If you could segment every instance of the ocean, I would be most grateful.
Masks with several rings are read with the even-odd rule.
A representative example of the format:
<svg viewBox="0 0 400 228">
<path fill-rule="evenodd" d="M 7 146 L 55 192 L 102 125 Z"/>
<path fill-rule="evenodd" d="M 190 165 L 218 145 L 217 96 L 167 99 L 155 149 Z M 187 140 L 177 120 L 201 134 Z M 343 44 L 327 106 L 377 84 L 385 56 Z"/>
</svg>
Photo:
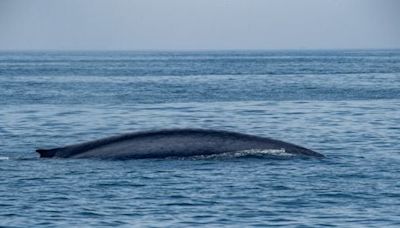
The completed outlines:
<svg viewBox="0 0 400 228">
<path fill-rule="evenodd" d="M 163 227 L 224 226 L 232 227 L 255 226 L 316 227 L 400 227 L 400 50 L 331 50 L 283 51 L 92 51 L 0 52 L 0 227 L 88 227 L 111 226 Z M 178 158 L 113 161 L 77 159 L 39 159 L 34 149 L 56 147 L 124 133 L 143 130 L 186 127 L 227 130 L 269 137 L 294 143 L 322 153 L 327 157 L 323 159 L 253 153 L 191 158 Z"/>
</svg>

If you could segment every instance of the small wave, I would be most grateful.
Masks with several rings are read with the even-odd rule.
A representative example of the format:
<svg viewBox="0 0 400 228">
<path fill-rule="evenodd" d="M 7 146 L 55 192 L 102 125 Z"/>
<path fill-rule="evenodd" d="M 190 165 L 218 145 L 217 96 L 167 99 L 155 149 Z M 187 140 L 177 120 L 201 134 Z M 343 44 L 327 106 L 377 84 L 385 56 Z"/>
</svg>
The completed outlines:
<svg viewBox="0 0 400 228">
<path fill-rule="evenodd" d="M 283 158 L 287 158 L 297 156 L 294 154 L 288 153 L 282 148 L 280 149 L 253 149 L 249 150 L 235 151 L 218 154 L 208 155 L 202 155 L 192 157 L 195 159 L 210 159 L 231 158 L 252 157 L 266 157 Z"/>
<path fill-rule="evenodd" d="M 0 160 L 9 160 L 9 157 L 4 157 L 0 156 Z"/>
</svg>

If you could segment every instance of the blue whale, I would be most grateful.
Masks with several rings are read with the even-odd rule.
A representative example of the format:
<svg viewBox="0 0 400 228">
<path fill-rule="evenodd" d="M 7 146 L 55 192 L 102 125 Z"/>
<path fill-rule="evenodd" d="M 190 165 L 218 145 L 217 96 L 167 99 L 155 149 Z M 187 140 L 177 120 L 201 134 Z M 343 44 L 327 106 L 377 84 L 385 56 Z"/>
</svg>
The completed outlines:
<svg viewBox="0 0 400 228">
<path fill-rule="evenodd" d="M 36 149 L 42 158 L 79 158 L 112 159 L 122 160 L 131 159 L 157 158 L 178 157 L 185 157 L 205 155 L 213 155 L 239 151 L 256 150 L 279 150 L 290 154 L 320 157 L 324 157 L 323 155 L 309 149 L 289 143 L 269 138 L 227 131 L 217 130 L 195 129 L 168 129 L 164 130 L 147 131 L 130 133 L 87 142 L 53 149 Z"/>
</svg>

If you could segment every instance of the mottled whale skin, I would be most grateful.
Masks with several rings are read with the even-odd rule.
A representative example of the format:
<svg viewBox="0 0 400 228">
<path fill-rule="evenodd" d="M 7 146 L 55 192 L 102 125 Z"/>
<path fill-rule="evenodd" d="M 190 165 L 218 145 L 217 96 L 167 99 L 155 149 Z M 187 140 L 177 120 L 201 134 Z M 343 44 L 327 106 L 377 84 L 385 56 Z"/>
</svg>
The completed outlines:
<svg viewBox="0 0 400 228">
<path fill-rule="evenodd" d="M 321 154 L 294 144 L 268 138 L 239 133 L 227 131 L 199 129 L 167 129 L 165 130 L 145 131 L 125 134 L 63 147 L 51 149 L 40 149 L 36 150 L 42 158 L 85 158 L 125 160 L 130 159 L 158 158 L 177 157 L 183 157 L 220 154 L 230 152 L 250 150 L 265 150 L 269 149 L 276 150 L 280 150 L 284 149 L 286 153 L 309 156 L 320 157 L 325 157 Z"/>
</svg>

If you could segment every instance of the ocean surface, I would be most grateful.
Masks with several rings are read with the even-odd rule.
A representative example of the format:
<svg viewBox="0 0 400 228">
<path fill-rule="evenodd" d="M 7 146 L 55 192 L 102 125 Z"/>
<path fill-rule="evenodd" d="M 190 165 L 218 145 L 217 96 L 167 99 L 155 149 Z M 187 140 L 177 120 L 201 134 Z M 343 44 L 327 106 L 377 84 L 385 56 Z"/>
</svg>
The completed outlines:
<svg viewBox="0 0 400 228">
<path fill-rule="evenodd" d="M 0 227 L 62 227 L 137 226 L 166 227 L 220 226 L 351 227 L 400 227 L 400 50 L 335 50 L 329 51 L 227 51 L 165 52 L 0 52 Z M 59 159 L 39 159 L 34 149 L 60 146 L 123 133 L 142 130 L 185 127 L 229 130 L 274 138 L 298 144 L 326 155 L 324 159 L 256 153 L 181 159 L 177 158 L 118 161 Z"/>
</svg>

